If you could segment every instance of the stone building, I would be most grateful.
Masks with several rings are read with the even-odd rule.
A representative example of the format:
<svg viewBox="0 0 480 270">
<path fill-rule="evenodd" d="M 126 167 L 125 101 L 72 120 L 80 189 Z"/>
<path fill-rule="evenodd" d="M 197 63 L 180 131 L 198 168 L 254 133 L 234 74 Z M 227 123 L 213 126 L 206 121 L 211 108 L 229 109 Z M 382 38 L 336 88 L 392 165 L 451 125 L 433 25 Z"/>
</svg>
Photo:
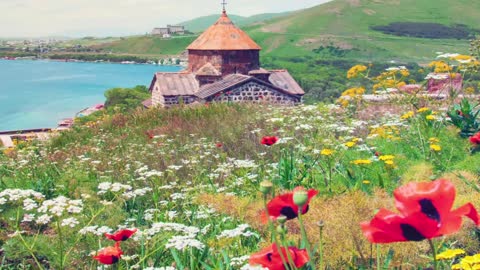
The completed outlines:
<svg viewBox="0 0 480 270">
<path fill-rule="evenodd" d="M 149 88 L 152 94 L 152 98 L 144 102 L 144 106 L 169 106 L 181 103 L 188 104 L 195 102 L 246 102 L 269 103 L 291 105 L 301 103 L 304 92 L 287 70 L 266 70 L 261 68 L 259 56 L 261 48 L 243 31 L 235 26 L 224 9 L 222 14 L 215 24 L 210 27 L 191 44 L 187 47 L 189 64 L 187 68 L 180 72 L 159 72 L 154 75 Z"/>
<path fill-rule="evenodd" d="M 167 25 L 167 27 L 164 27 L 154 28 L 151 33 L 153 35 L 159 35 L 161 36 L 174 34 L 178 34 L 182 35 L 185 34 L 185 27 L 180 25 Z"/>
<path fill-rule="evenodd" d="M 181 34 L 181 35 L 185 34 L 185 27 L 181 25 L 167 25 L 167 29 L 168 28 L 170 33 L 168 34 Z"/>
<path fill-rule="evenodd" d="M 169 28 L 167 27 L 164 27 L 160 28 L 154 28 L 151 33 L 153 35 L 158 35 L 162 36 L 168 34 L 169 34 Z"/>
</svg>

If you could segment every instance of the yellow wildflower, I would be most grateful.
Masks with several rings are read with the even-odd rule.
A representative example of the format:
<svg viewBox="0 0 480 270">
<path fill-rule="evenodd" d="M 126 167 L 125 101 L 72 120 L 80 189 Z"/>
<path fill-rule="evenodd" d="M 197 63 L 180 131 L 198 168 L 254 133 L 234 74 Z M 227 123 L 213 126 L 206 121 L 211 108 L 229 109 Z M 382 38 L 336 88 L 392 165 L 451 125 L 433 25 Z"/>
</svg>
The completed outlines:
<svg viewBox="0 0 480 270">
<path fill-rule="evenodd" d="M 385 164 L 389 166 L 394 166 L 394 161 L 392 160 L 387 160 L 383 162 L 385 163 Z"/>
<path fill-rule="evenodd" d="M 10 147 L 6 149 L 2 152 L 7 156 L 8 156 L 12 153 L 13 153 L 15 149 L 14 147 Z"/>
<path fill-rule="evenodd" d="M 349 79 L 354 78 L 358 76 L 363 72 L 367 70 L 367 67 L 363 65 L 356 65 L 354 66 L 348 70 L 347 74 L 347 78 Z"/>
<path fill-rule="evenodd" d="M 441 151 L 441 149 L 442 149 L 440 145 L 436 144 L 431 144 L 430 147 L 431 150 L 437 152 Z"/>
<path fill-rule="evenodd" d="M 432 144 L 436 144 L 440 143 L 440 140 L 439 139 L 435 137 L 431 137 L 430 139 L 429 137 L 429 143 Z"/>
<path fill-rule="evenodd" d="M 447 260 L 452 259 L 458 256 L 459 255 L 465 254 L 465 251 L 461 249 L 449 249 L 441 253 L 436 256 L 437 260 Z"/>
<path fill-rule="evenodd" d="M 360 159 L 352 161 L 353 164 L 358 165 L 367 165 L 372 163 L 372 161 L 371 160 L 363 159 Z"/>
<path fill-rule="evenodd" d="M 370 182 L 369 180 L 363 180 L 362 183 L 367 185 L 371 183 Z"/>
<path fill-rule="evenodd" d="M 329 149 L 322 149 L 320 154 L 325 156 L 329 156 L 333 154 L 334 152 L 333 150 Z"/>
<path fill-rule="evenodd" d="M 396 88 L 400 88 L 406 85 L 406 83 L 404 82 L 399 82 L 398 84 L 397 82 Z"/>
<path fill-rule="evenodd" d="M 430 111 L 431 110 L 427 107 L 423 107 L 419 109 L 418 108 L 417 113 L 421 113 Z"/>
<path fill-rule="evenodd" d="M 379 160 L 385 161 L 392 160 L 396 157 L 393 155 L 381 155 L 380 157 L 379 155 Z"/>
<path fill-rule="evenodd" d="M 451 269 L 454 270 L 462 270 L 462 266 L 459 264 L 455 264 L 451 266 Z"/>
<path fill-rule="evenodd" d="M 431 121 L 436 119 L 437 118 L 433 115 L 427 115 L 426 117 L 426 121 L 427 120 Z"/>
<path fill-rule="evenodd" d="M 345 142 L 345 146 L 348 146 L 346 147 L 351 148 L 355 146 L 357 144 L 355 142 L 351 141 L 346 143 Z"/>
<path fill-rule="evenodd" d="M 401 68 L 400 73 L 403 77 L 408 77 L 410 74 L 408 70 L 406 69 L 402 69 Z"/>
<path fill-rule="evenodd" d="M 475 92 L 475 88 L 473 87 L 468 87 L 464 90 L 465 94 L 474 94 Z"/>
<path fill-rule="evenodd" d="M 434 68 L 434 72 L 437 73 L 443 73 L 450 72 L 452 69 L 453 68 L 446 63 L 447 62 L 441 61 L 433 61 L 428 65 L 429 67 Z"/>
<path fill-rule="evenodd" d="M 466 55 L 458 55 L 450 58 L 453 60 L 462 61 L 467 61 L 472 60 L 472 56 Z"/>
<path fill-rule="evenodd" d="M 405 120 L 413 117 L 414 116 L 414 112 L 412 111 L 408 111 L 408 112 L 401 116 L 401 119 Z"/>
<path fill-rule="evenodd" d="M 352 141 L 353 142 L 357 143 L 358 142 L 362 139 L 359 138 L 353 138 Z"/>
<path fill-rule="evenodd" d="M 473 266 L 476 264 L 480 263 L 480 259 L 478 255 L 477 257 L 478 254 L 474 256 L 467 256 L 462 259 L 460 263 L 463 268 L 466 269 L 473 269 Z"/>
</svg>

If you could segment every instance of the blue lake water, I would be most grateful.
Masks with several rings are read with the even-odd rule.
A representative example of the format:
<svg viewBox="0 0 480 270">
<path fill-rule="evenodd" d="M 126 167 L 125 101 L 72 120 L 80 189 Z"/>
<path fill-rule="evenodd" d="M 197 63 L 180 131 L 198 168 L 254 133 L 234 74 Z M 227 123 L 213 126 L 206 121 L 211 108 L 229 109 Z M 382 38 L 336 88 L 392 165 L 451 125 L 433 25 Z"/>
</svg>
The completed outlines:
<svg viewBox="0 0 480 270">
<path fill-rule="evenodd" d="M 104 92 L 108 89 L 116 87 L 132 87 L 138 85 L 144 85 L 149 86 L 155 72 L 162 71 L 179 71 L 182 67 L 170 66 L 138 65 L 132 65 L 97 63 L 85 63 L 20 60 L 14 61 L 0 60 L 0 131 L 9 130 L 56 127 L 58 121 L 64 118 L 72 117 L 78 112 L 83 109 L 105 101 Z"/>
</svg>

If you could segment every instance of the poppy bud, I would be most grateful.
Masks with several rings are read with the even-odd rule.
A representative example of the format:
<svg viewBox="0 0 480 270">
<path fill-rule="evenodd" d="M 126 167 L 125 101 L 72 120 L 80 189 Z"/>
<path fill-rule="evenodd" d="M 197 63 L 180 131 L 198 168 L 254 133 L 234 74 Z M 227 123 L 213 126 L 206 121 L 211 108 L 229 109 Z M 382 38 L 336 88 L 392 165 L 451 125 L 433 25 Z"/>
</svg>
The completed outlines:
<svg viewBox="0 0 480 270">
<path fill-rule="evenodd" d="M 260 190 L 264 195 L 265 193 L 265 195 L 270 193 L 272 189 L 273 185 L 270 181 L 262 181 L 260 184 Z"/>
<path fill-rule="evenodd" d="M 320 220 L 317 224 L 321 229 L 325 226 L 325 224 L 323 220 Z"/>
<path fill-rule="evenodd" d="M 295 204 L 296 205 L 300 207 L 301 207 L 307 203 L 308 201 L 308 193 L 303 187 L 299 187 L 295 189 L 293 193 L 293 200 Z"/>
<path fill-rule="evenodd" d="M 277 221 L 281 224 L 285 224 L 286 220 L 287 222 L 287 217 L 283 215 L 279 215 L 281 216 L 277 217 Z"/>
</svg>

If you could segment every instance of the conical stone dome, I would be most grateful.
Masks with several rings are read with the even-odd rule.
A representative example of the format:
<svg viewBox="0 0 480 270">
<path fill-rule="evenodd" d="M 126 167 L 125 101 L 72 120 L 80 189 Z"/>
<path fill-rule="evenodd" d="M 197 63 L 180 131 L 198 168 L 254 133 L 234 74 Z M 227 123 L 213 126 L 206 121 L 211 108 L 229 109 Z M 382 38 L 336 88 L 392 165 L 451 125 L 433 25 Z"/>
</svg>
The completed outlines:
<svg viewBox="0 0 480 270">
<path fill-rule="evenodd" d="M 192 43 L 189 45 L 188 50 L 261 50 L 261 47 L 257 44 L 243 31 L 240 28 L 236 27 L 224 11 L 219 19 Z"/>
</svg>

